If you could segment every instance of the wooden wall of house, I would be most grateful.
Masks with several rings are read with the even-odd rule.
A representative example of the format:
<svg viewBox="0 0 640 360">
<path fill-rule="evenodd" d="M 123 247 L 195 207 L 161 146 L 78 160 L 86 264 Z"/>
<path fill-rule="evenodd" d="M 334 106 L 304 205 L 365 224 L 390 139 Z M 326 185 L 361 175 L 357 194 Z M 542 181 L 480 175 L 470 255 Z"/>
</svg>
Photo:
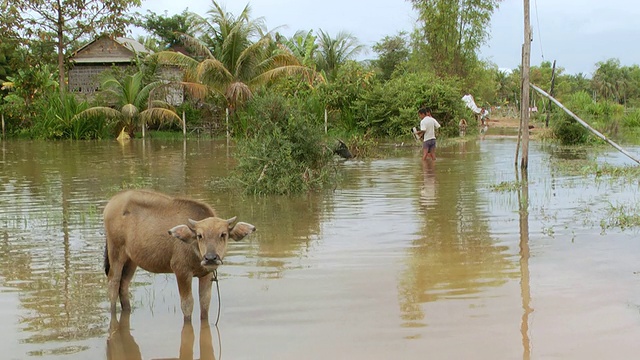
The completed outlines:
<svg viewBox="0 0 640 360">
<path fill-rule="evenodd" d="M 110 65 L 92 64 L 89 65 L 77 64 L 69 71 L 68 87 L 69 91 L 82 94 L 92 94 L 98 91 L 100 85 L 99 80 L 99 75 L 104 71 L 110 69 Z"/>
<path fill-rule="evenodd" d="M 108 63 L 113 60 L 120 61 L 123 59 L 134 59 L 134 53 L 115 41 L 107 37 L 102 37 L 87 46 L 74 55 L 74 61 L 79 62 L 89 58 L 94 59 L 98 58 L 103 62 Z"/>
</svg>

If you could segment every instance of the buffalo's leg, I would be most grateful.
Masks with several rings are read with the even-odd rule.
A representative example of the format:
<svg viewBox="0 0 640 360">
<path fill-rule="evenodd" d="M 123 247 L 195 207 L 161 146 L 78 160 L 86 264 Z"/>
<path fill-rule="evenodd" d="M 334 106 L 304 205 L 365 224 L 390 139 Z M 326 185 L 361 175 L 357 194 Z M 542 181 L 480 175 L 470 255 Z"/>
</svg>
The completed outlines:
<svg viewBox="0 0 640 360">
<path fill-rule="evenodd" d="M 204 319 L 208 319 L 208 315 L 211 298 L 211 290 L 213 277 L 213 273 L 209 273 L 204 276 L 199 278 L 199 301 L 201 313 L 200 318 L 204 320 Z"/>
<path fill-rule="evenodd" d="M 121 260 L 114 250 L 110 247 L 108 247 L 109 270 L 107 275 L 108 279 L 108 295 L 110 303 L 110 309 L 112 314 L 116 314 L 116 302 L 118 298 L 120 291 L 120 285 L 124 261 Z"/>
<path fill-rule="evenodd" d="M 122 270 L 120 283 L 119 290 L 119 294 L 121 305 L 123 311 L 130 311 L 131 309 L 130 299 L 129 292 L 129 287 L 132 279 L 135 273 L 137 266 L 129 259 L 124 265 Z"/>
<path fill-rule="evenodd" d="M 181 307 L 184 317 L 184 322 L 191 321 L 191 316 L 192 316 L 194 300 L 193 299 L 191 282 L 192 284 L 192 274 L 176 274 L 176 276 L 181 303 Z"/>
</svg>

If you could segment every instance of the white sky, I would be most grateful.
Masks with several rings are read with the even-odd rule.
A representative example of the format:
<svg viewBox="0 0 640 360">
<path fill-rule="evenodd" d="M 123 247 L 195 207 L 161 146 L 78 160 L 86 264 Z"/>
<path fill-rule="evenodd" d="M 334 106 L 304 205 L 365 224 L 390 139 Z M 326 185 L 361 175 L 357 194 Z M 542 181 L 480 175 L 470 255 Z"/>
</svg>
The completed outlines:
<svg viewBox="0 0 640 360">
<path fill-rule="evenodd" d="M 640 64 L 640 46 L 636 45 L 640 38 L 640 2 L 636 0 L 530 0 L 531 18 L 534 40 L 532 44 L 531 65 L 539 65 L 541 61 L 557 61 L 557 66 L 565 68 L 565 73 L 573 74 L 582 73 L 590 77 L 597 62 L 617 57 L 623 65 Z M 416 23 L 417 16 L 409 1 L 403 0 L 238 0 L 218 0 L 220 4 L 228 11 L 237 16 L 248 2 L 252 10 L 252 18 L 263 17 L 269 30 L 279 27 L 278 31 L 288 36 L 299 30 L 323 30 L 333 36 L 344 30 L 356 36 L 361 43 L 369 47 L 388 35 L 394 35 L 403 30 L 410 31 Z M 482 48 L 481 57 L 496 64 L 501 68 L 515 68 L 520 64 L 521 48 L 523 41 L 523 0 L 504 0 L 493 16 L 491 24 L 491 40 Z M 162 15 L 166 10 L 169 16 L 181 12 L 186 8 L 204 16 L 212 5 L 211 0 L 178 1 L 174 0 L 145 0 L 140 12 L 145 13 L 147 9 Z M 360 58 L 374 58 L 376 53 L 370 52 Z"/>
</svg>

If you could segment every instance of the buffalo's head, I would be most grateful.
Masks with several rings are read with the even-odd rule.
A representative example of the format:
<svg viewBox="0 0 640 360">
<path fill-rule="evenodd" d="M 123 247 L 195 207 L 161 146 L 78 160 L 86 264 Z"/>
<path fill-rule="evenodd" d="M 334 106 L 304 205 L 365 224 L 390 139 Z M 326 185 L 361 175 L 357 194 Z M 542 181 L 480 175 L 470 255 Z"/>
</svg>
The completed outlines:
<svg viewBox="0 0 640 360">
<path fill-rule="evenodd" d="M 193 244 L 197 249 L 195 249 L 201 260 L 201 265 L 210 270 L 214 270 L 221 264 L 226 252 L 227 243 L 229 238 L 239 241 L 251 233 L 255 231 L 255 226 L 242 222 L 235 223 L 236 217 L 231 218 L 226 220 L 215 217 L 211 217 L 198 221 L 189 219 L 187 225 L 178 225 L 169 230 L 169 234 L 189 244 Z"/>
</svg>

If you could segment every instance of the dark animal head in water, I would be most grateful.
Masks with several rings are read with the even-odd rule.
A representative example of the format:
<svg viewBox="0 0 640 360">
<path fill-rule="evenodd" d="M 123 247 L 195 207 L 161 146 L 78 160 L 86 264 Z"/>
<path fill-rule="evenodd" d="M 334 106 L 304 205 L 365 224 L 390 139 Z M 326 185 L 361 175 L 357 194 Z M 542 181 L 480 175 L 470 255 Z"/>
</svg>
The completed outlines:
<svg viewBox="0 0 640 360">
<path fill-rule="evenodd" d="M 334 154 L 338 155 L 344 159 L 348 159 L 353 158 L 353 156 L 349 150 L 348 146 L 342 141 L 338 139 L 338 143 L 334 149 Z"/>
</svg>

